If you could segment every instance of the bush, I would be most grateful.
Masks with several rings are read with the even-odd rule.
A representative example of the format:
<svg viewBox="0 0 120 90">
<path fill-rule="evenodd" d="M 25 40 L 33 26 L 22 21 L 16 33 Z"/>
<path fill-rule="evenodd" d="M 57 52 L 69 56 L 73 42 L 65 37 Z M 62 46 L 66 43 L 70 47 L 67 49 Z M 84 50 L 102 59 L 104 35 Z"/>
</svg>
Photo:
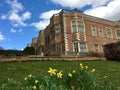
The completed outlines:
<svg viewBox="0 0 120 90">
<path fill-rule="evenodd" d="M 104 45 L 104 50 L 105 56 L 107 60 L 116 60 L 120 61 L 120 42 L 116 42 L 118 43 L 113 43 Z"/>
</svg>

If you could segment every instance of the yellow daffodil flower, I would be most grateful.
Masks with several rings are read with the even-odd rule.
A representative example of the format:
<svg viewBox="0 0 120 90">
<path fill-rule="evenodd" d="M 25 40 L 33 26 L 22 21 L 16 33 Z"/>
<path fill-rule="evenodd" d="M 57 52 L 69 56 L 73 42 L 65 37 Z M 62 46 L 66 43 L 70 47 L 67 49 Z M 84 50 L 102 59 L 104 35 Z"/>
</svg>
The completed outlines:
<svg viewBox="0 0 120 90">
<path fill-rule="evenodd" d="M 93 73 L 97 70 L 94 69 L 92 69 L 91 72 Z"/>
<path fill-rule="evenodd" d="M 73 69 L 72 73 L 76 73 L 75 69 L 74 71 Z"/>
<path fill-rule="evenodd" d="M 88 66 L 85 66 L 85 69 L 88 69 Z"/>
<path fill-rule="evenodd" d="M 36 85 L 39 81 L 37 80 L 35 80 Z"/>
<path fill-rule="evenodd" d="M 35 85 L 32 87 L 33 89 L 34 90 L 38 89 L 37 88 Z"/>
<path fill-rule="evenodd" d="M 25 77 L 24 80 L 27 80 L 27 77 Z"/>
<path fill-rule="evenodd" d="M 67 76 L 72 77 L 72 74 L 70 73 L 67 74 L 69 75 Z"/>
<path fill-rule="evenodd" d="M 32 75 L 31 73 L 30 75 L 27 76 L 31 78 L 32 76 Z"/>
<path fill-rule="evenodd" d="M 55 75 L 57 70 L 55 69 L 51 69 L 53 68 L 49 67 L 48 73 L 50 73 L 50 75 Z"/>
<path fill-rule="evenodd" d="M 63 75 L 61 70 L 58 74 L 57 72 L 57 78 L 62 78 L 62 74 Z"/>
<path fill-rule="evenodd" d="M 82 63 L 80 63 L 80 68 L 83 69 L 84 68 Z"/>
</svg>

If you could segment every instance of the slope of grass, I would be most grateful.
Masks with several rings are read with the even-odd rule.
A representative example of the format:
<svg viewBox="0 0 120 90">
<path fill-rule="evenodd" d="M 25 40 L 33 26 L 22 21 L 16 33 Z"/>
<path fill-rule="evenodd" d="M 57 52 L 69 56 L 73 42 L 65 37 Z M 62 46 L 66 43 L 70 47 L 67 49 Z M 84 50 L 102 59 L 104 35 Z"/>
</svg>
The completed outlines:
<svg viewBox="0 0 120 90">
<path fill-rule="evenodd" d="M 107 78 L 111 83 L 115 84 L 116 87 L 120 87 L 120 62 L 106 61 L 27 61 L 25 62 L 8 62 L 0 63 L 0 84 L 4 82 L 9 78 L 12 78 L 22 82 L 25 76 L 29 74 L 32 74 L 37 77 L 40 77 L 46 74 L 49 68 L 50 67 L 57 68 L 55 69 L 61 70 L 65 70 L 65 69 L 73 67 L 74 68 L 79 68 L 79 63 L 83 63 L 84 65 L 88 65 L 90 70 L 93 68 L 97 69 L 96 70 L 96 73 L 95 73 L 97 77 L 98 80 L 104 80 L 102 79 Z"/>
</svg>

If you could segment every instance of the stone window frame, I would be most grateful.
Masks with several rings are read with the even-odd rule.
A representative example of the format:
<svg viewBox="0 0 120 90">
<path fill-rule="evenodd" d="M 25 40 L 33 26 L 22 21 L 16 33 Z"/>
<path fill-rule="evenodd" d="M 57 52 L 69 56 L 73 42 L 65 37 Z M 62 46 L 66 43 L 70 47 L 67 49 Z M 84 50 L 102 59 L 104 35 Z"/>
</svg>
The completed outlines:
<svg viewBox="0 0 120 90">
<path fill-rule="evenodd" d="M 120 29 L 118 29 L 115 30 L 116 38 L 116 39 L 120 39 L 120 35 L 118 38 L 117 31 L 119 30 L 120 30 Z"/>
<path fill-rule="evenodd" d="M 99 52 L 99 45 L 98 44 L 94 44 L 94 52 Z M 97 45 L 97 50 L 96 48 Z"/>
<path fill-rule="evenodd" d="M 93 24 L 92 23 L 91 28 L 92 36 L 97 36 L 97 30 L 95 25 Z M 94 31 L 93 32 L 93 30 L 94 30 Z"/>
<path fill-rule="evenodd" d="M 82 42 L 76 41 L 74 42 L 73 43 L 73 52 L 74 52 L 79 53 L 84 53 L 82 52 L 81 52 L 81 48 L 80 43 L 85 43 L 86 51 L 84 52 L 87 52 L 88 48 L 87 47 L 87 43 L 86 42 Z M 76 52 L 75 47 L 74 43 L 75 44 L 76 42 L 78 45 L 78 51 Z"/>
<path fill-rule="evenodd" d="M 71 28 L 72 33 L 75 33 L 82 32 L 78 30 L 78 22 L 82 22 L 83 24 L 84 31 L 81 33 L 85 33 L 85 25 L 83 20 L 71 20 Z M 75 25 L 74 25 L 76 29 L 76 30 L 77 31 L 73 30 L 73 23 L 72 22 L 75 22 Z"/>
<path fill-rule="evenodd" d="M 106 27 L 106 32 L 107 38 L 112 39 L 113 38 L 112 29 L 108 27 Z M 109 29 L 110 31 L 111 36 L 109 37 L 107 29 L 108 30 Z"/>
<path fill-rule="evenodd" d="M 81 51 L 79 49 L 79 43 L 78 42 L 74 42 L 73 45 L 73 52 L 79 53 L 77 52 Z M 77 49 L 76 51 L 75 44 L 77 44 Z"/>
<path fill-rule="evenodd" d="M 60 24 L 55 24 L 54 27 L 55 35 L 61 34 L 60 33 Z M 57 33 L 56 31 L 57 29 Z"/>
<path fill-rule="evenodd" d="M 103 27 L 101 26 L 98 27 L 98 35 L 99 35 L 99 37 L 104 37 Z M 100 30 L 102 31 L 102 33 L 100 32 Z M 101 28 L 101 29 L 100 28 Z M 101 35 L 102 34 L 102 35 Z"/>
<path fill-rule="evenodd" d="M 55 52 L 58 52 L 56 53 L 60 52 L 60 47 L 61 49 L 60 43 L 56 43 L 54 44 L 55 46 Z"/>
<path fill-rule="evenodd" d="M 80 43 L 79 48 L 80 46 L 80 52 L 85 53 L 83 52 L 87 52 L 87 43 L 85 42 L 80 42 L 79 45 Z M 81 44 L 85 43 L 83 44 L 85 44 L 85 48 L 81 48 Z M 81 49 L 86 49 L 86 51 L 82 52 Z"/>
</svg>

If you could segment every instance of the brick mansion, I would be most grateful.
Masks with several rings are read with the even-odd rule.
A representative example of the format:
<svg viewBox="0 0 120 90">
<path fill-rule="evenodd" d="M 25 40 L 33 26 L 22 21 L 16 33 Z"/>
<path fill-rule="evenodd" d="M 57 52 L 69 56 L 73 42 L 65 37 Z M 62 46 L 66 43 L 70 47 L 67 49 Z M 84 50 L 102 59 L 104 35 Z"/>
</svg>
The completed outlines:
<svg viewBox="0 0 120 90">
<path fill-rule="evenodd" d="M 33 37 L 31 46 L 34 47 L 35 47 L 36 53 L 38 55 L 75 55 L 79 55 L 79 53 L 92 52 L 94 52 L 103 53 L 103 49 L 105 44 L 112 43 L 120 41 L 120 22 L 118 21 L 111 21 L 100 18 L 99 18 L 84 14 L 80 11 L 76 9 L 73 10 L 61 10 L 61 12 L 57 14 L 54 14 L 50 19 L 50 23 L 44 30 L 40 30 L 39 35 L 37 38 L 34 38 Z"/>
</svg>

